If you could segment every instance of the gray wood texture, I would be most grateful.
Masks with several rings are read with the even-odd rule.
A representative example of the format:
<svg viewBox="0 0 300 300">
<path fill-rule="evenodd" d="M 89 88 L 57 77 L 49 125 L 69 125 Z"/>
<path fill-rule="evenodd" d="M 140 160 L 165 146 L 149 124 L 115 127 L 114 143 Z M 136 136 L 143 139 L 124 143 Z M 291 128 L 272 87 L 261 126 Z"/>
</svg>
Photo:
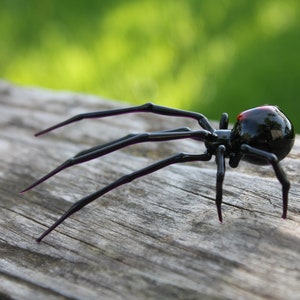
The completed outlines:
<svg viewBox="0 0 300 300">
<path fill-rule="evenodd" d="M 120 187 L 90 204 L 69 218 L 40 243 L 34 242 L 36 238 L 78 199 L 101 188 L 119 177 L 177 152 L 202 153 L 204 148 L 201 143 L 191 140 L 138 144 L 64 171 L 23 195 L 18 192 L 76 153 L 87 148 L 119 138 L 129 133 L 169 129 L 185 126 L 198 127 L 197 123 L 180 118 L 166 117 L 143 113 L 83 121 L 62 128 L 37 138 L 32 135 L 38 131 L 79 113 L 128 106 L 124 103 L 108 101 L 95 96 L 20 87 L 0 81 L 0 200 L 1 217 L 0 226 L 0 299 L 7 299 L 300 299 L 300 182 L 299 178 L 300 162 L 300 141 L 298 135 L 292 153 L 281 163 L 292 183 L 287 220 L 282 220 L 281 188 L 270 166 L 258 167 L 243 162 L 237 169 L 227 168 L 224 184 L 223 223 L 219 224 L 215 206 L 215 180 L 216 167 L 214 161 L 174 165 Z"/>
</svg>

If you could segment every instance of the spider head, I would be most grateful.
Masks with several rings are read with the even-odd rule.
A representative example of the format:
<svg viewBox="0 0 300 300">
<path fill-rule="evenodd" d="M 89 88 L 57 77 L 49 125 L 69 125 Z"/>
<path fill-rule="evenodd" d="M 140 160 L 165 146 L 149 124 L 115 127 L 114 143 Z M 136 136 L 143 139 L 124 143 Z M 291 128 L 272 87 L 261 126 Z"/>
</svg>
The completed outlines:
<svg viewBox="0 0 300 300">
<path fill-rule="evenodd" d="M 239 152 L 240 146 L 243 144 L 247 144 L 258 149 L 273 153 L 274 153 L 280 161 L 289 153 L 293 146 L 295 135 L 292 123 L 288 119 L 279 108 L 275 106 L 266 105 L 244 111 L 237 116 L 237 121 L 232 130 L 231 143 L 233 152 Z M 267 164 L 264 160 L 251 156 L 246 156 L 242 159 L 255 164 Z"/>
</svg>

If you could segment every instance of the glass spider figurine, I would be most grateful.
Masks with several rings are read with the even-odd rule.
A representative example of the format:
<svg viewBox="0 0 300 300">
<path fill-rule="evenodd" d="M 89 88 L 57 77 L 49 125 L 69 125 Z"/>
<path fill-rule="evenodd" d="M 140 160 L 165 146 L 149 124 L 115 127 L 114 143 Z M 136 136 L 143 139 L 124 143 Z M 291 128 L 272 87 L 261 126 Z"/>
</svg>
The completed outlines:
<svg viewBox="0 0 300 300">
<path fill-rule="evenodd" d="M 105 187 L 87 196 L 76 202 L 50 227 L 36 240 L 39 242 L 67 218 L 91 202 L 110 191 L 137 178 L 144 176 L 172 164 L 196 161 L 209 161 L 215 154 L 217 167 L 216 186 L 216 203 L 218 218 L 222 222 L 221 204 L 222 200 L 222 188 L 225 171 L 225 158 L 229 158 L 229 165 L 234 168 L 243 160 L 254 164 L 261 165 L 271 164 L 278 179 L 282 186 L 283 213 L 281 218 L 286 218 L 287 212 L 290 183 L 279 163 L 292 149 L 295 136 L 293 126 L 287 117 L 275 106 L 266 105 L 244 111 L 237 116 L 237 120 L 232 129 L 228 129 L 228 116 L 225 112 L 221 116 L 219 129 L 214 129 L 206 117 L 200 113 L 181 110 L 148 103 L 140 106 L 79 114 L 36 134 L 38 136 L 65 125 L 85 119 L 105 117 L 129 113 L 143 112 L 171 116 L 191 118 L 197 120 L 202 129 L 195 130 L 185 127 L 169 130 L 145 133 L 130 134 L 112 142 L 96 146 L 80 152 L 73 157 L 67 160 L 55 169 L 25 189 L 21 193 L 28 191 L 57 173 L 67 168 L 102 156 L 130 145 L 145 142 L 153 142 L 191 138 L 205 143 L 206 151 L 200 154 L 179 153 L 159 161 L 132 173 L 121 177 Z"/>
</svg>

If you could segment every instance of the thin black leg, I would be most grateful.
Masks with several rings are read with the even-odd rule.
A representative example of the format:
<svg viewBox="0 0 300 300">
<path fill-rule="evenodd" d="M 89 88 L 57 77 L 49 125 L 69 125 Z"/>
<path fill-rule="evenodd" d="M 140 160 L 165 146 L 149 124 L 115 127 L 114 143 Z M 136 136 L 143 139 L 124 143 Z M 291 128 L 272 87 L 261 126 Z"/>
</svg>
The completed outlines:
<svg viewBox="0 0 300 300">
<path fill-rule="evenodd" d="M 283 210 L 282 217 L 284 220 L 287 216 L 288 200 L 288 195 L 290 187 L 290 183 L 284 171 L 281 167 L 278 160 L 277 156 L 275 154 L 260 150 L 245 144 L 244 143 L 241 147 L 241 151 L 246 154 L 248 155 L 252 155 L 257 157 L 262 158 L 269 162 L 272 165 L 277 178 L 281 184 L 282 186 L 282 190 Z"/>
<path fill-rule="evenodd" d="M 71 123 L 79 121 L 85 119 L 95 118 L 99 118 L 117 115 L 129 113 L 142 112 L 151 113 L 169 116 L 184 117 L 191 118 L 197 120 L 202 128 L 211 132 L 214 132 L 215 129 L 211 125 L 206 117 L 200 113 L 195 112 L 176 109 L 162 106 L 156 105 L 152 103 L 147 103 L 143 105 L 126 108 L 116 109 L 104 111 L 99 111 L 79 114 L 68 119 L 55 125 L 50 127 L 35 134 L 35 136 L 38 136 L 53 130 Z"/>
<path fill-rule="evenodd" d="M 235 153 L 236 154 L 230 156 L 229 159 L 229 164 L 232 168 L 236 168 L 237 167 L 244 156 L 245 154 L 240 151 L 241 152 Z"/>
<path fill-rule="evenodd" d="M 199 155 L 183 153 L 179 153 L 170 157 L 157 162 L 139 170 L 121 177 L 117 180 L 103 188 L 83 198 L 72 205 L 68 211 L 64 214 L 36 240 L 39 242 L 67 218 L 88 204 L 101 196 L 118 187 L 124 184 L 126 184 L 138 178 L 154 172 L 167 166 L 173 164 L 177 163 L 181 163 L 195 161 L 206 161 L 210 160 L 212 155 L 208 153 L 203 154 Z"/>
<path fill-rule="evenodd" d="M 119 143 L 120 142 L 136 135 L 135 133 L 132 133 L 114 141 L 99 145 L 96 146 L 80 152 L 75 155 L 74 157 L 82 156 L 82 155 L 90 153 L 94 151 L 99 150 L 102 148 L 108 147 L 113 144 L 115 143 Z M 191 129 L 187 127 L 181 127 L 176 129 L 157 131 L 162 133 L 165 132 L 187 132 L 191 131 Z"/>
<path fill-rule="evenodd" d="M 222 222 L 222 213 L 221 209 L 223 190 L 223 182 L 225 174 L 225 151 L 226 149 L 224 145 L 220 145 L 217 150 L 216 155 L 217 172 L 216 187 L 216 203 L 219 221 Z"/>
<path fill-rule="evenodd" d="M 100 146 L 94 147 L 88 150 L 82 151 L 73 157 L 69 159 L 53 170 L 41 178 L 36 181 L 28 187 L 20 192 L 23 193 L 29 190 L 53 176 L 59 172 L 67 168 L 102 156 L 128 146 L 139 143 L 146 142 L 155 142 L 171 140 L 191 138 L 196 139 L 201 141 L 212 140 L 216 138 L 213 134 L 207 131 L 203 130 L 194 131 L 187 128 L 184 128 L 185 131 L 179 131 L 179 129 L 165 131 L 146 133 L 130 134 L 113 142 Z"/>
<path fill-rule="evenodd" d="M 219 125 L 219 129 L 228 129 L 229 118 L 227 113 L 223 113 L 221 116 L 220 122 Z"/>
</svg>

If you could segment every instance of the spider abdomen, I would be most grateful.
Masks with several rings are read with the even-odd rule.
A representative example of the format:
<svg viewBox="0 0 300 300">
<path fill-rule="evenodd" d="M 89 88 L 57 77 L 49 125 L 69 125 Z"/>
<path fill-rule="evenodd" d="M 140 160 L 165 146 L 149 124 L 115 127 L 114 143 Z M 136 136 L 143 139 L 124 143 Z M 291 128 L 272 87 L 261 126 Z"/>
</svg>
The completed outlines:
<svg viewBox="0 0 300 300">
<path fill-rule="evenodd" d="M 279 161 L 283 159 L 289 153 L 293 146 L 295 135 L 292 123 L 289 120 L 279 109 L 278 107 L 266 105 L 244 111 L 237 116 L 237 121 L 232 130 L 232 135 L 231 144 L 234 151 L 238 151 L 238 150 L 242 144 L 246 144 L 255 148 L 269 152 L 274 153 L 277 157 Z M 268 162 L 262 159 L 252 156 L 245 155 L 243 160 L 259 165 L 268 164 Z"/>
</svg>

